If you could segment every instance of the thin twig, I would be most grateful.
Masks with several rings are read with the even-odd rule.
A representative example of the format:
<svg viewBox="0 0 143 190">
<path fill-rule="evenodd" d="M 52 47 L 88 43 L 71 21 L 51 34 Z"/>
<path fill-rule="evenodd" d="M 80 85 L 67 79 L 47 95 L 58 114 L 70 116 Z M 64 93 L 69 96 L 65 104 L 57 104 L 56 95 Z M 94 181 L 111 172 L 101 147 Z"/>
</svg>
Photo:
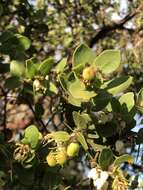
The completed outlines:
<svg viewBox="0 0 143 190">
<path fill-rule="evenodd" d="M 48 131 L 46 127 L 46 126 L 41 118 L 38 118 L 35 112 L 35 111 L 32 106 L 28 99 L 25 98 L 25 100 L 27 103 L 35 118 L 35 119 L 39 125 L 41 125 L 45 131 Z"/>
<path fill-rule="evenodd" d="M 6 135 L 7 131 L 6 133 L 7 123 L 7 95 L 8 91 L 7 93 L 0 85 L 0 88 L 3 94 L 4 100 L 4 104 L 3 111 L 4 109 L 3 122 L 3 127 L 5 139 L 6 139 Z"/>
<path fill-rule="evenodd" d="M 124 27 L 124 23 L 125 24 L 137 15 L 143 10 L 143 4 L 141 4 L 135 11 L 130 13 L 124 17 L 121 21 L 115 23 L 115 22 L 109 25 L 106 25 L 99 29 L 99 30 L 95 36 L 91 39 L 90 43 L 90 47 L 93 47 L 95 43 L 96 43 L 100 40 L 106 37 L 109 33 L 109 32 L 113 32 L 112 31 L 117 29 L 120 30 L 127 30 L 131 31 L 131 30 Z M 133 29 L 132 31 L 134 31 Z"/>
</svg>

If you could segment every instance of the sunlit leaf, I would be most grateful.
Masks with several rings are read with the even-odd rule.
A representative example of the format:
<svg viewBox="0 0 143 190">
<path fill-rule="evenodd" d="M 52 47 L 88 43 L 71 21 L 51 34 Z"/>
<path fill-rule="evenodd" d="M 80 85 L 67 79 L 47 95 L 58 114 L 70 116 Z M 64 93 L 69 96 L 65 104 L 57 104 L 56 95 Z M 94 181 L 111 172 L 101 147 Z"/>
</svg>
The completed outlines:
<svg viewBox="0 0 143 190">
<path fill-rule="evenodd" d="M 116 70 L 117 70 L 120 64 L 120 52 L 116 50 L 106 50 L 104 51 L 98 56 L 96 58 L 93 64 L 93 65 L 97 66 L 98 69 L 101 70 L 102 73 L 107 74 L 111 73 Z"/>
</svg>

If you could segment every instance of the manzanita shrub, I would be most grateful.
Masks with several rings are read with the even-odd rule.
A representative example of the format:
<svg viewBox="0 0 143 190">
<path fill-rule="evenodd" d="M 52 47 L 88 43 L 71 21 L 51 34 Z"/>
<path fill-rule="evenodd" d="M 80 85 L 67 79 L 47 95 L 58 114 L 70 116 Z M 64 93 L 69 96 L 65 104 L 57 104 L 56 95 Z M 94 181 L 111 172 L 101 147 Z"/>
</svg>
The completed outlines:
<svg viewBox="0 0 143 190">
<path fill-rule="evenodd" d="M 96 189 L 107 190 L 125 190 L 130 188 L 129 175 L 122 170 L 121 166 L 125 163 L 131 165 L 134 163 L 134 158 L 130 155 L 121 153 L 120 148 L 124 139 L 128 139 L 131 134 L 131 130 L 136 124 L 134 117 L 138 110 L 143 113 L 143 89 L 136 95 L 129 90 L 134 78 L 130 76 L 117 76 L 116 72 L 121 66 L 121 56 L 119 50 L 105 50 L 100 55 L 96 55 L 87 45 L 81 44 L 75 50 L 71 59 L 64 58 L 56 65 L 54 59 L 50 57 L 41 62 L 38 61 L 34 58 L 28 59 L 25 63 L 14 60 L 10 63 L 10 70 L 9 77 L 5 83 L 5 88 L 12 89 L 18 89 L 20 96 L 24 100 L 25 95 L 31 101 L 32 96 L 35 103 L 37 97 L 51 96 L 56 95 L 58 104 L 57 109 L 61 111 L 63 126 L 55 129 L 47 125 L 45 128 L 34 124 L 34 123 L 27 127 L 17 140 L 4 144 L 4 140 L 1 136 L 1 158 L 3 162 L 0 173 L 0 183 L 3 188 L 8 185 L 14 189 L 32 189 L 37 190 L 69 189 L 73 188 L 67 182 L 62 172 L 72 159 L 76 162 L 84 162 L 85 167 L 90 169 L 89 173 L 86 177 L 86 189 L 89 186 Z M 141 144 L 141 137 L 143 132 L 139 131 L 137 138 L 137 144 Z M 73 189 L 80 189 L 77 185 Z M 21 186 L 18 185 L 20 182 Z"/>
</svg>

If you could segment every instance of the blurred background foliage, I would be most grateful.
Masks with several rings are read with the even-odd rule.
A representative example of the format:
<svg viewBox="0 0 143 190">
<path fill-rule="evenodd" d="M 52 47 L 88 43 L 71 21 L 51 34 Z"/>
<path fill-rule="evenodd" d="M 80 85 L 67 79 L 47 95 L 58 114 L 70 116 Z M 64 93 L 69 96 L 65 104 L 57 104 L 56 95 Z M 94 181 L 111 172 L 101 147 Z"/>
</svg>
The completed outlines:
<svg viewBox="0 0 143 190">
<path fill-rule="evenodd" d="M 45 125 L 42 119 L 46 120 L 52 128 L 60 127 L 62 129 L 63 114 L 60 114 L 63 107 L 59 107 L 59 98 L 55 95 L 47 97 L 41 96 L 33 100 L 32 96 L 28 95 L 20 89 L 13 89 L 13 85 L 19 85 L 14 83 L 8 84 L 9 76 L 8 72 L 12 61 L 15 60 L 21 63 L 28 59 L 33 58 L 37 61 L 41 61 L 50 56 L 54 56 L 55 64 L 64 57 L 68 57 L 68 62 L 70 67 L 72 53 L 76 46 L 83 42 L 89 45 L 97 55 L 105 49 L 117 49 L 121 51 L 122 59 L 122 66 L 114 77 L 121 75 L 130 75 L 134 77 L 134 81 L 130 89 L 137 93 L 143 84 L 143 57 L 142 53 L 143 49 L 143 4 L 142 0 L 0 0 L 0 98 L 0 105 L 1 109 L 0 116 L 0 120 L 1 130 L 4 130 L 6 141 L 10 141 L 19 137 L 23 128 L 32 123 L 37 123 L 41 129 Z M 19 185 L 17 176 L 14 176 L 12 186 L 6 187 L 8 189 L 34 189 L 39 188 L 37 184 L 40 184 L 40 177 L 43 176 L 43 184 L 46 184 L 49 168 L 45 168 L 41 164 L 37 175 L 33 176 L 33 169 L 26 171 L 15 166 L 16 172 L 21 173 L 20 180 L 20 184 L 27 183 L 27 186 L 23 185 Z M 75 184 L 75 178 L 78 182 L 80 178 L 79 172 L 82 175 L 81 165 L 86 163 L 80 163 L 78 170 L 75 163 L 71 161 L 67 169 L 63 171 L 65 178 L 65 185 L 68 179 L 66 179 L 66 172 L 70 169 L 72 173 L 72 177 L 70 178 L 71 184 Z M 57 171 L 49 171 L 54 175 L 48 176 L 50 183 L 47 189 L 53 189 L 52 182 L 53 177 Z M 0 183 L 4 185 L 6 177 L 4 173 L 0 173 Z M 67 104 L 64 109 L 69 110 L 69 113 L 66 113 L 67 120 L 69 120 L 71 109 Z M 77 183 L 73 189 L 80 189 L 80 183 Z M 131 139 L 131 146 L 134 151 L 134 139 Z M 136 171 L 141 170 L 140 166 L 135 166 Z M 64 184 L 61 184 L 60 189 L 65 189 Z M 34 177 L 38 179 L 33 185 Z M 79 179 L 76 178 L 78 173 Z M 4 140 L 2 135 L 1 139 Z M 77 157 L 77 162 L 79 161 Z"/>
<path fill-rule="evenodd" d="M 1 25 L 0 29 L 1 35 L 0 39 L 1 43 L 0 49 L 1 51 L 1 62 L 8 62 L 12 59 L 24 59 L 32 57 L 38 57 L 38 59 L 43 59 L 54 54 L 56 60 L 60 60 L 64 56 L 69 56 L 75 47 L 81 42 L 85 42 L 97 52 L 98 55 L 102 50 L 111 48 L 120 49 L 122 54 L 122 61 L 124 65 L 123 72 L 128 72 L 135 76 L 136 80 L 135 88 L 139 89 L 142 81 L 142 68 L 142 46 L 143 42 L 142 37 L 142 24 L 143 20 L 142 5 L 142 0 L 114 0 L 110 1 L 106 0 L 80 0 L 76 1 L 72 0 L 52 0 L 54 1 L 46 0 L 15 0 L 11 1 L 5 0 L 1 0 L 0 9 L 0 21 Z M 26 36 L 29 39 L 22 39 L 18 34 Z"/>
</svg>

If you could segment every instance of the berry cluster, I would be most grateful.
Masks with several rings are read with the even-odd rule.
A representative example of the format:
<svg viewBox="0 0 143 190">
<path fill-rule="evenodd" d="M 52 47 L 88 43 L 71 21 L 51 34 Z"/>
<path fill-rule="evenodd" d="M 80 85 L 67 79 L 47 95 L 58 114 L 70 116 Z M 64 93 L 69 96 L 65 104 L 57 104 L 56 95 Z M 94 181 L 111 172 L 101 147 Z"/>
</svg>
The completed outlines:
<svg viewBox="0 0 143 190">
<path fill-rule="evenodd" d="M 66 162 L 68 158 L 76 156 L 78 154 L 80 147 L 78 143 L 73 142 L 71 143 L 66 147 L 59 147 L 55 150 L 57 151 L 50 151 L 50 152 L 47 156 L 46 158 L 47 162 L 50 167 L 55 167 L 53 166 L 59 165 L 63 166 Z"/>
</svg>

